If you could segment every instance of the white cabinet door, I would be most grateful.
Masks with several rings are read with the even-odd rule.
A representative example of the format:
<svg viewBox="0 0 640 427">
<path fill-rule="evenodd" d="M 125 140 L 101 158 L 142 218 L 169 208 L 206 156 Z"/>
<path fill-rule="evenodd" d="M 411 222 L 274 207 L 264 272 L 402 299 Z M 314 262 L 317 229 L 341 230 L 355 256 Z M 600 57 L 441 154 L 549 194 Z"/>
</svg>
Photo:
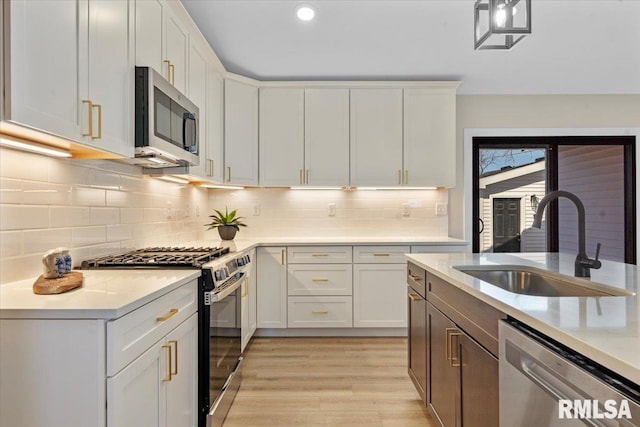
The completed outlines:
<svg viewBox="0 0 640 427">
<path fill-rule="evenodd" d="M 113 377 L 107 379 L 107 427 L 136 426 L 165 426 L 166 392 L 165 388 L 169 378 L 169 355 L 172 349 L 162 339 Z"/>
<path fill-rule="evenodd" d="M 225 183 L 241 185 L 258 185 L 258 88 L 251 85 L 227 79 L 225 83 L 225 139 L 224 143 L 225 169 Z"/>
<path fill-rule="evenodd" d="M 256 261 L 257 263 L 257 326 L 260 328 L 287 328 L 287 279 L 286 256 L 286 248 L 282 247 L 262 247 L 257 249 Z"/>
<path fill-rule="evenodd" d="M 250 256 L 252 261 L 246 271 L 246 280 L 243 286 L 241 305 L 242 313 L 242 321 L 241 325 L 242 333 L 242 352 L 251 339 L 255 332 L 257 327 L 256 304 L 256 272 L 255 251 L 251 251 Z"/>
<path fill-rule="evenodd" d="M 290 186 L 303 185 L 305 180 L 303 160 L 304 154 L 304 89 L 294 88 L 261 88 L 259 98 L 259 133 L 260 185 L 267 186 Z"/>
<path fill-rule="evenodd" d="M 165 37 L 165 13 L 163 0 L 136 0 L 135 5 L 135 66 L 149 66 L 155 69 L 158 73 L 163 74 L 166 70 L 166 66 L 163 62 L 164 58 Z"/>
<path fill-rule="evenodd" d="M 351 89 L 351 125 L 350 129 L 351 139 L 351 185 L 358 186 L 396 186 L 402 183 L 403 168 L 402 163 L 402 106 L 402 89 Z"/>
<path fill-rule="evenodd" d="M 88 70 L 87 74 L 88 98 L 92 104 L 90 117 L 93 121 L 91 135 L 86 137 L 85 142 L 89 145 L 128 157 L 133 157 L 134 147 L 132 140 L 131 124 L 133 120 L 133 102 L 132 95 L 133 73 L 133 19 L 133 4 L 125 0 L 89 0 L 88 43 Z"/>
<path fill-rule="evenodd" d="M 172 353 L 171 362 L 171 380 L 166 383 L 166 427 L 197 427 L 198 419 L 197 402 L 198 372 L 198 357 L 197 314 L 193 314 L 191 317 L 167 335 L 165 343 L 169 346 Z"/>
<path fill-rule="evenodd" d="M 316 186 L 349 186 L 349 89 L 305 89 L 304 121 L 305 143 L 304 154 L 305 172 L 304 177 L 307 185 Z"/>
<path fill-rule="evenodd" d="M 81 44 L 78 32 L 78 23 L 80 19 L 80 10 L 76 1 L 51 1 L 13 0 L 10 5 L 11 34 L 10 39 L 10 50 L 11 60 L 4 65 L 10 65 L 10 91 L 4 95 L 10 97 L 10 106 L 5 111 L 6 119 L 78 141 L 82 139 L 79 102 L 85 94 L 80 92 L 79 73 Z"/>
<path fill-rule="evenodd" d="M 354 274 L 353 291 L 354 313 L 354 327 L 407 327 L 406 276 L 406 264 L 354 264 L 353 268 Z"/>
<path fill-rule="evenodd" d="M 207 74 L 208 70 L 207 57 L 207 51 L 205 47 L 200 45 L 193 37 L 190 41 L 189 50 L 188 85 L 187 97 L 198 107 L 199 113 L 198 117 L 199 121 L 198 131 L 199 143 L 199 165 L 190 167 L 190 173 L 197 176 L 206 177 L 207 167 L 206 157 L 207 149 L 207 122 L 208 118 L 207 91 Z"/>
<path fill-rule="evenodd" d="M 224 81 L 222 75 L 216 70 L 212 59 L 209 63 L 209 70 L 207 74 L 207 115 L 206 119 L 207 133 L 207 137 L 205 149 L 205 170 L 207 178 L 216 182 L 222 182 L 224 178 L 223 176 L 224 144 Z M 210 56 L 214 54 L 210 51 Z"/>
<path fill-rule="evenodd" d="M 414 186 L 442 186 L 451 187 L 455 185 L 455 119 L 456 115 L 455 106 L 455 89 L 404 89 L 404 153 L 405 185 Z"/>
<path fill-rule="evenodd" d="M 189 35 L 186 27 L 170 8 L 167 8 L 166 29 L 166 43 L 165 62 L 163 69 L 163 74 L 181 93 L 186 93 L 187 83 L 187 60 Z"/>
</svg>

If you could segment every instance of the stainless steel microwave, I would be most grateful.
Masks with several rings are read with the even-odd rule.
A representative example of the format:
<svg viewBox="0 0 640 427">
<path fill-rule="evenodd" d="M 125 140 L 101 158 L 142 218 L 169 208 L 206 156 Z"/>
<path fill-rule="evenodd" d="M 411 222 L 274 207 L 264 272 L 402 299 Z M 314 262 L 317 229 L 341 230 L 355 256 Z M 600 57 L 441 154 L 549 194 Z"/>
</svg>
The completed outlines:
<svg viewBox="0 0 640 427">
<path fill-rule="evenodd" d="M 164 168 L 174 166 L 199 165 L 199 143 L 198 139 L 199 113 L 199 108 L 151 67 L 135 67 L 135 163 L 142 166 L 154 168 Z"/>
</svg>

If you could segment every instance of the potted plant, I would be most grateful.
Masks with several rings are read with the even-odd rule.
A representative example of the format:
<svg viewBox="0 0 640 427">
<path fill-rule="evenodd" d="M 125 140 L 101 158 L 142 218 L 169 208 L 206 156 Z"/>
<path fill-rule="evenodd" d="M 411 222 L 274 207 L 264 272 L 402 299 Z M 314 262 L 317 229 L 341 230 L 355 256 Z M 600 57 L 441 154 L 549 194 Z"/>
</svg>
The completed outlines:
<svg viewBox="0 0 640 427">
<path fill-rule="evenodd" d="M 217 213 L 208 217 L 212 218 L 211 224 L 204 224 L 208 226 L 207 231 L 216 227 L 222 240 L 233 240 L 237 231 L 239 231 L 240 227 L 247 227 L 241 220 L 245 217 L 236 216 L 238 210 L 228 211 L 226 206 L 224 214 L 218 210 L 213 210 Z"/>
</svg>

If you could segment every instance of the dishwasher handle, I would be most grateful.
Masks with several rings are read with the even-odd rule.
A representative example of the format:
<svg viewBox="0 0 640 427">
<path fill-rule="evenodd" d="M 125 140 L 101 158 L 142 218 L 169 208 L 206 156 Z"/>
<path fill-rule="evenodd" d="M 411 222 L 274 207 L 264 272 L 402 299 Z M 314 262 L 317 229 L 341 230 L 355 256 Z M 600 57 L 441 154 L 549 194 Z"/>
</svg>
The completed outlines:
<svg viewBox="0 0 640 427">
<path fill-rule="evenodd" d="M 531 381 L 548 394 L 558 400 L 582 400 L 586 398 L 581 395 L 568 383 L 564 381 L 562 377 L 555 374 L 542 363 L 530 357 L 510 342 L 506 340 L 506 354 L 508 362 Z M 579 420 L 592 427 L 605 427 L 607 426 L 596 419 L 583 418 Z"/>
</svg>

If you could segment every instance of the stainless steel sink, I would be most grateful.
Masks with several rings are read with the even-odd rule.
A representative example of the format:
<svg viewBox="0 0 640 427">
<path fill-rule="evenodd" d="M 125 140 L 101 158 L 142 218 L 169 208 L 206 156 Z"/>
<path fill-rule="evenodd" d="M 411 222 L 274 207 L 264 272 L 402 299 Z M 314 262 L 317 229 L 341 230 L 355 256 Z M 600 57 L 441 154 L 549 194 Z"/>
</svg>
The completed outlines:
<svg viewBox="0 0 640 427">
<path fill-rule="evenodd" d="M 517 265 L 483 266 L 472 265 L 468 266 L 456 266 L 452 268 L 513 293 L 536 296 L 558 297 L 567 296 L 585 297 L 590 296 L 633 296 L 632 292 L 569 276 L 562 275 L 531 267 Z"/>
</svg>

